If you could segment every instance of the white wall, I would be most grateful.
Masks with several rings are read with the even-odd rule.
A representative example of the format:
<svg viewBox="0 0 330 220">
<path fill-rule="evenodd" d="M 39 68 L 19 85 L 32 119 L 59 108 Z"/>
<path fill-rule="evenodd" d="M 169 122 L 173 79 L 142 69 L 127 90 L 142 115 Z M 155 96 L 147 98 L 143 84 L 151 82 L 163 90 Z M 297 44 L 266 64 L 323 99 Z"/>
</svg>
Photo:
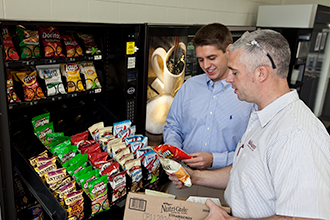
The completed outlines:
<svg viewBox="0 0 330 220">
<path fill-rule="evenodd" d="M 183 24 L 204 24 L 212 22 L 220 22 L 227 25 L 234 25 L 255 26 L 257 13 L 259 5 L 297 4 L 316 3 L 322 4 L 330 6 L 330 0 L 228 0 L 27 0 L 0 0 L 0 18 L 14 20 L 29 20 L 52 21 L 69 21 L 119 23 L 160 23 Z"/>
</svg>

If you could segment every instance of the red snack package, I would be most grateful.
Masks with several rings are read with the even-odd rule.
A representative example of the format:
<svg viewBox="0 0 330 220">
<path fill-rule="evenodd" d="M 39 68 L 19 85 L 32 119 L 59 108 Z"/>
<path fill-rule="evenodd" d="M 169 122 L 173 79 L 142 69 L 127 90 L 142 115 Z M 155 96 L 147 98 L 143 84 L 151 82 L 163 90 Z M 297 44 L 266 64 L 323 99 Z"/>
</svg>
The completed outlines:
<svg viewBox="0 0 330 220">
<path fill-rule="evenodd" d="M 118 162 L 116 161 L 114 162 L 107 167 L 107 168 L 102 171 L 101 170 L 101 175 L 107 175 L 108 177 L 108 178 L 113 175 L 119 172 L 120 172 L 120 166 Z"/>
<path fill-rule="evenodd" d="M 2 26 L 2 34 L 5 51 L 6 56 L 5 60 L 19 60 L 19 56 L 15 48 L 13 43 L 12 38 L 8 30 L 8 27 L 6 26 Z"/>
<path fill-rule="evenodd" d="M 88 151 L 90 147 L 94 147 L 94 148 L 98 146 L 100 146 L 98 142 L 96 141 L 87 140 L 85 141 L 84 141 L 80 143 L 78 143 L 77 148 L 80 153 L 83 154 L 87 153 L 87 151 Z"/>
<path fill-rule="evenodd" d="M 50 26 L 48 27 L 42 26 L 44 27 L 40 27 L 40 34 L 42 41 L 44 49 L 45 55 L 45 57 L 65 57 L 63 53 L 62 54 L 61 38 L 59 33 L 58 28 Z"/>
<path fill-rule="evenodd" d="M 88 154 L 88 156 L 89 160 L 92 156 L 93 155 L 96 153 L 100 153 L 101 152 L 101 148 L 99 144 L 100 143 L 97 143 L 87 148 L 85 152 L 83 153 L 83 151 L 80 153 L 82 154 L 86 153 Z"/>
<path fill-rule="evenodd" d="M 20 72 L 16 73 L 17 78 L 22 82 L 22 85 L 24 93 L 24 100 L 27 101 L 37 100 L 45 98 L 45 96 L 37 80 L 37 72 L 35 71 L 31 72 L 28 71 L 24 72 Z"/>
<path fill-rule="evenodd" d="M 80 148 L 83 148 L 91 145 L 97 142 L 93 140 L 86 140 L 81 142 L 80 141 L 77 145 L 77 148 L 80 152 Z"/>
<path fill-rule="evenodd" d="M 113 162 L 114 164 L 114 162 L 113 158 L 110 159 L 104 162 L 101 162 L 96 165 L 95 165 L 94 169 L 98 169 L 99 171 L 100 172 L 101 172 L 111 165 Z"/>
<path fill-rule="evenodd" d="M 70 34 L 62 36 L 63 41 L 64 39 L 64 45 L 65 43 L 67 57 L 76 57 L 83 56 L 83 52 L 81 47 L 78 44 L 73 35 L 68 35 Z"/>
<path fill-rule="evenodd" d="M 89 158 L 94 168 L 95 167 L 98 165 L 98 164 L 106 162 L 108 157 L 108 153 L 106 152 L 98 152 L 96 153 L 91 155 L 91 157 Z"/>
<path fill-rule="evenodd" d="M 86 131 L 73 135 L 71 140 L 71 144 L 74 145 L 78 145 L 80 141 L 81 142 L 87 140 L 89 135 L 89 131 L 87 129 Z"/>
<path fill-rule="evenodd" d="M 152 148 L 153 150 L 154 151 L 162 157 L 165 158 L 171 159 L 176 161 L 180 161 L 183 159 L 191 159 L 192 157 L 182 150 L 174 146 L 167 144 L 161 144 L 163 145 L 159 145 Z"/>
</svg>

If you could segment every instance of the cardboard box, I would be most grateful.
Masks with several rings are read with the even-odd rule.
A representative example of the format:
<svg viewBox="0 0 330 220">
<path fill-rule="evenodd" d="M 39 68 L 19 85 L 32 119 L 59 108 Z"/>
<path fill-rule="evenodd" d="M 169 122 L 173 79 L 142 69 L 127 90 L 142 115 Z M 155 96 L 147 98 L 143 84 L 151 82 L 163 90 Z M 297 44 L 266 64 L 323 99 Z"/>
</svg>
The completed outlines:
<svg viewBox="0 0 330 220">
<path fill-rule="evenodd" d="M 132 193 L 130 192 L 126 198 L 126 202 L 124 214 L 124 220 L 151 220 L 155 219 L 166 220 L 175 220 L 179 219 L 186 220 L 201 220 L 208 216 L 209 212 L 209 208 L 205 204 L 190 202 L 184 200 L 158 197 L 156 196 L 146 195 L 143 193 Z M 228 212 L 228 208 L 222 207 Z"/>
</svg>

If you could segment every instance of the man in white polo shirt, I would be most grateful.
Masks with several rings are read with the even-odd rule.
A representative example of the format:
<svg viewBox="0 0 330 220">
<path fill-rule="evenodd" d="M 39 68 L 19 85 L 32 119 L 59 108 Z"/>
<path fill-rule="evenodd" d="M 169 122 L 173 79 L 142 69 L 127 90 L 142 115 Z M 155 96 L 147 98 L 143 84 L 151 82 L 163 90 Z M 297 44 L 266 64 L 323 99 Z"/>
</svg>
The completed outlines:
<svg viewBox="0 0 330 220">
<path fill-rule="evenodd" d="M 225 189 L 225 199 L 232 211 L 232 217 L 218 207 L 209 199 L 206 204 L 210 209 L 210 214 L 206 219 L 258 219 L 330 219 L 330 138 L 324 126 L 299 98 L 296 90 L 290 90 L 287 81 L 287 76 L 291 55 L 288 43 L 282 35 L 272 30 L 258 30 L 251 33 L 246 33 L 230 47 L 228 66 L 231 71 L 226 80 L 231 83 L 239 99 L 257 104 L 256 109 L 251 115 L 247 129 L 237 146 L 234 156 L 233 165 L 217 170 L 191 170 L 187 168 L 193 184 Z M 177 188 L 184 188 L 183 184 L 175 176 L 169 176 Z"/>
</svg>

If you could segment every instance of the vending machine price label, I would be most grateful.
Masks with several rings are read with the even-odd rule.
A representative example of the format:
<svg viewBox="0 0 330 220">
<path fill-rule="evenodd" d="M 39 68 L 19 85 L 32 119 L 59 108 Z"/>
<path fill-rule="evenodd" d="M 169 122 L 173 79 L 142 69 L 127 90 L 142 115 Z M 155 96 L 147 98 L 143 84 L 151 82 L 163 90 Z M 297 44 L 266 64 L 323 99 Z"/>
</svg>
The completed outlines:
<svg viewBox="0 0 330 220">
<path fill-rule="evenodd" d="M 135 66 L 136 62 L 136 57 L 128 57 L 127 64 L 127 69 L 131 69 L 135 68 L 136 64 Z"/>
<path fill-rule="evenodd" d="M 126 49 L 126 53 L 127 55 L 131 55 L 134 54 L 135 50 L 135 42 L 134 41 L 132 42 L 127 42 Z"/>
<path fill-rule="evenodd" d="M 102 55 L 94 55 L 94 60 L 101 60 L 102 59 Z"/>
</svg>

